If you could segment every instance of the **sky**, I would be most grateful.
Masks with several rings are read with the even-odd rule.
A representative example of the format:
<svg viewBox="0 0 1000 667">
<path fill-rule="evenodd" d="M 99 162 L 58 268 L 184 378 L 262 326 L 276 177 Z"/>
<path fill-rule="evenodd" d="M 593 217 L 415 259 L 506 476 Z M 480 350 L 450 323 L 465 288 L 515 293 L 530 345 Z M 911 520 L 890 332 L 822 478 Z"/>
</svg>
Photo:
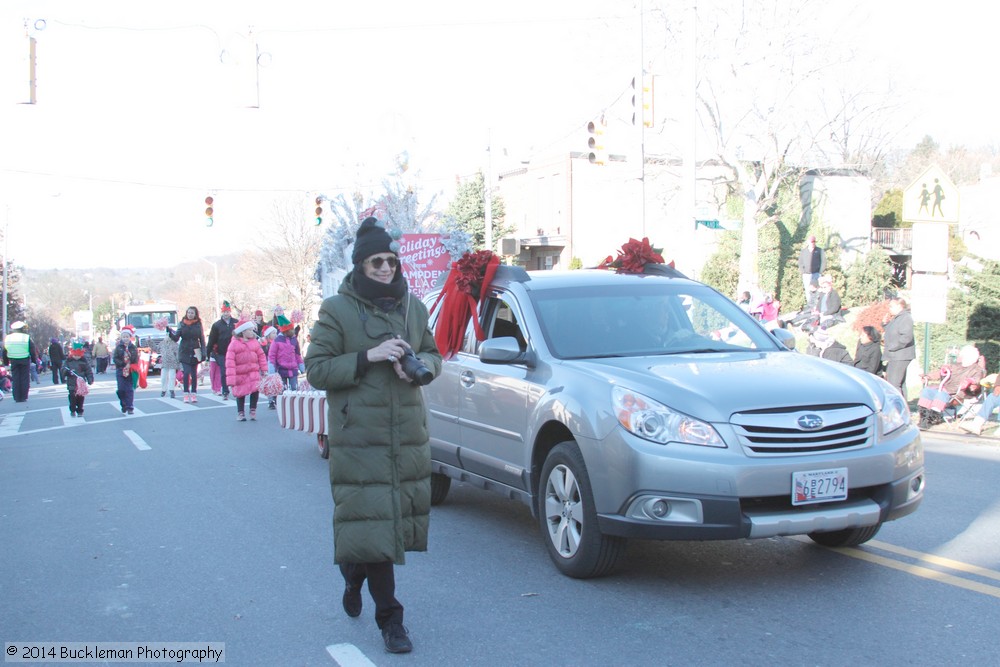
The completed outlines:
<svg viewBox="0 0 1000 667">
<path fill-rule="evenodd" d="M 124 1 L 6 0 L 0 4 L 0 222 L 7 230 L 6 256 L 30 269 L 165 266 L 241 250 L 261 239 L 276 198 L 310 206 L 317 194 L 332 197 L 357 190 L 376 192 L 405 154 L 409 168 L 404 177 L 446 200 L 457 180 L 481 170 L 493 173 L 554 150 L 570 150 L 587 121 L 621 96 L 626 81 L 645 64 L 655 67 L 655 39 L 639 40 L 639 7 L 649 19 L 681 11 L 695 0 L 507 0 L 502 3 L 370 1 L 362 3 L 179 1 L 159 6 Z M 929 133 L 943 146 L 1000 144 L 993 89 L 980 79 L 996 58 L 990 50 L 1000 13 L 991 3 L 885 0 L 864 4 L 864 14 L 846 14 L 829 26 L 865 50 L 864 67 L 892 82 L 900 100 L 897 142 L 907 148 Z M 36 39 L 37 103 L 27 104 L 27 33 Z M 214 222 L 206 225 L 204 198 L 214 197 Z"/>
</svg>

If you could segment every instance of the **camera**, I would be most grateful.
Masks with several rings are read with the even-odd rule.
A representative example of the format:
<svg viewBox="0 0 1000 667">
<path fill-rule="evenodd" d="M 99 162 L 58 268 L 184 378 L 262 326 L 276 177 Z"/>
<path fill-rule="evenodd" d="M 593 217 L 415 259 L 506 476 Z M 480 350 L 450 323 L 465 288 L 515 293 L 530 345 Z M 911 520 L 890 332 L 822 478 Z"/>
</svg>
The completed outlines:
<svg viewBox="0 0 1000 667">
<path fill-rule="evenodd" d="M 400 365 L 403 371 L 410 379 L 413 383 L 422 386 L 429 384 L 434 379 L 434 375 L 418 357 L 414 354 L 412 350 L 407 350 L 399 360 Z"/>
</svg>

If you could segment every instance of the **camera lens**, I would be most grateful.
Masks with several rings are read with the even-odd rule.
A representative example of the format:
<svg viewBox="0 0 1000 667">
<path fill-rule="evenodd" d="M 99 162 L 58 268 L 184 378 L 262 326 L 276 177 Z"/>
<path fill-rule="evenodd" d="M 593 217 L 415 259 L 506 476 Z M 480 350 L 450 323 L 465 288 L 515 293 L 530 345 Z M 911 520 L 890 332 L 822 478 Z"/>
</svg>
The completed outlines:
<svg viewBox="0 0 1000 667">
<path fill-rule="evenodd" d="M 400 364 L 403 371 L 416 385 L 423 386 L 429 384 L 433 379 L 433 374 L 420 359 L 416 357 L 412 350 L 408 350 L 400 360 Z"/>
</svg>

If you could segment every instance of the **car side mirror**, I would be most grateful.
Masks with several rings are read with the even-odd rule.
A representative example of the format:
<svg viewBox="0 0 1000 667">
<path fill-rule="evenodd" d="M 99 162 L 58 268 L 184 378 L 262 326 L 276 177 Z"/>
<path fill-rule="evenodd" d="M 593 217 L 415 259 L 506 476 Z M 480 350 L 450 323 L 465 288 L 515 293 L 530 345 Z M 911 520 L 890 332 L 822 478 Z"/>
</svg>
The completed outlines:
<svg viewBox="0 0 1000 667">
<path fill-rule="evenodd" d="M 507 336 L 484 340 L 479 346 L 479 358 L 481 362 L 488 364 L 511 364 L 522 363 L 534 367 L 533 356 L 530 352 L 522 351 L 516 338 Z"/>
<path fill-rule="evenodd" d="M 794 334 L 790 331 L 783 328 L 777 327 L 770 330 L 770 332 L 778 341 L 781 344 L 786 348 L 790 350 L 796 350 L 796 343 Z"/>
</svg>

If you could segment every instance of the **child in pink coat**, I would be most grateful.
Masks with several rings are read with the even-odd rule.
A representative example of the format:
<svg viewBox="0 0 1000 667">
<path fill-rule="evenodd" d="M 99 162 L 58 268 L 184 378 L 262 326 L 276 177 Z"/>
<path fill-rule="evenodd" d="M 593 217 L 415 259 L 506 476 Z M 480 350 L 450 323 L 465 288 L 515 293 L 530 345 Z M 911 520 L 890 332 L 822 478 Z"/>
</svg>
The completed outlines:
<svg viewBox="0 0 1000 667">
<path fill-rule="evenodd" d="M 260 380 L 267 370 L 267 360 L 257 339 L 256 331 L 253 320 L 240 323 L 234 330 L 233 337 L 226 354 L 226 380 L 236 401 L 238 414 L 237 419 L 242 422 L 247 421 L 244 410 L 246 396 L 250 397 L 249 413 L 251 421 L 256 419 L 256 406 L 258 401 Z"/>
</svg>

